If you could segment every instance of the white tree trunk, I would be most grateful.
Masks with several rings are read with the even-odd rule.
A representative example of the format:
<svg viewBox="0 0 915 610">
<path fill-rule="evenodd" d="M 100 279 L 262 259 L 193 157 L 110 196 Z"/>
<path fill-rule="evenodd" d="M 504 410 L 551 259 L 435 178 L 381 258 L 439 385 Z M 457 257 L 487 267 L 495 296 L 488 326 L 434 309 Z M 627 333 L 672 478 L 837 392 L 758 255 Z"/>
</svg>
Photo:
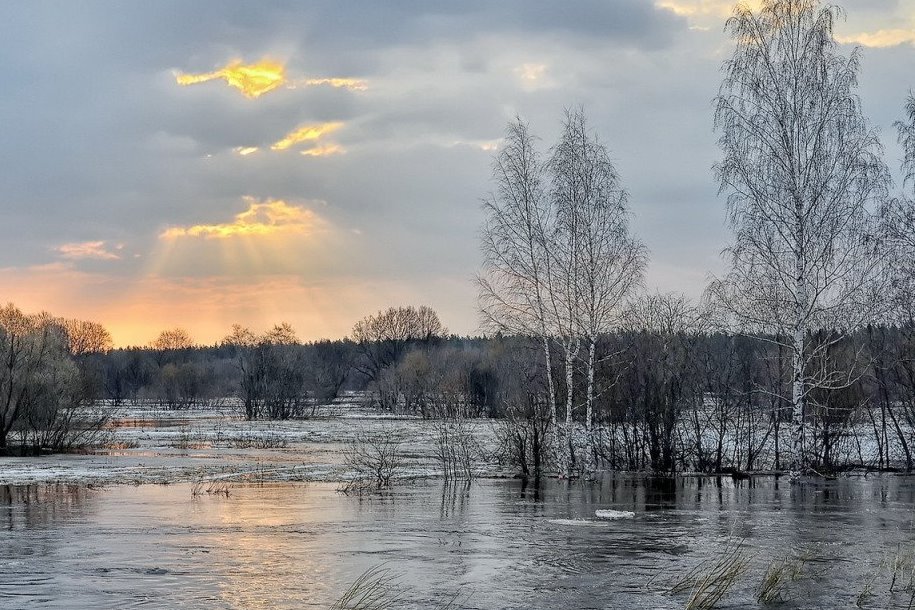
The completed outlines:
<svg viewBox="0 0 915 610">
<path fill-rule="evenodd" d="M 554 435 L 558 423 L 555 388 L 551 372 L 551 361 L 549 345 L 549 337 L 543 336 L 543 346 L 546 370 L 546 374 L 548 386 L 548 395 L 550 411 L 550 423 L 554 431 Z"/>
<path fill-rule="evenodd" d="M 553 459 L 557 459 L 562 465 L 562 436 L 558 419 L 557 410 L 555 385 L 552 376 L 551 360 L 549 344 L 549 337 L 543 336 L 543 348 L 546 370 L 546 375 L 548 387 L 549 412 L 550 416 L 550 433 L 549 440 L 550 446 L 548 449 L 552 454 Z"/>
<path fill-rule="evenodd" d="M 805 330 L 799 326 L 794 329 L 793 344 L 794 353 L 793 358 L 792 409 L 792 455 L 790 473 L 792 478 L 796 478 L 806 467 L 804 455 L 805 425 L 805 386 L 803 377 L 804 373 L 804 352 Z"/>
<path fill-rule="evenodd" d="M 587 393 L 586 402 L 586 448 L 587 454 L 586 458 L 587 470 L 589 474 L 595 470 L 593 438 L 593 413 L 594 391 L 595 365 L 596 339 L 592 337 L 589 344 Z"/>
<path fill-rule="evenodd" d="M 562 437 L 561 460 L 561 476 L 565 478 L 571 478 L 572 443 L 574 396 L 574 362 L 577 356 L 580 345 L 580 339 L 576 337 L 567 339 L 565 348 L 565 364 L 566 386 L 567 393 L 566 398 L 565 423 Z"/>
</svg>

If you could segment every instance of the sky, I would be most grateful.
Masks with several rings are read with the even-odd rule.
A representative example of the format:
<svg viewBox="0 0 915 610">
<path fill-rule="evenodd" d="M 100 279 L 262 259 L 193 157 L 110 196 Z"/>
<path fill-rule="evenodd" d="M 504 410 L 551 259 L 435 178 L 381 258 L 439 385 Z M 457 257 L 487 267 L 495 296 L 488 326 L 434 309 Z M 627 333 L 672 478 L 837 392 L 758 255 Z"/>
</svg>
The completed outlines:
<svg viewBox="0 0 915 610">
<path fill-rule="evenodd" d="M 546 149 L 558 134 L 564 108 L 582 106 L 596 134 L 608 147 L 631 197 L 632 229 L 652 251 L 645 289 L 699 296 L 711 275 L 724 270 L 720 253 L 730 239 L 711 167 L 718 157 L 711 105 L 721 79 L 720 65 L 734 48 L 722 29 L 734 3 L 720 0 L 442 1 L 264 1 L 4 2 L 0 38 L 0 300 L 27 310 L 97 321 L 109 328 L 117 345 L 144 345 L 165 328 L 185 327 L 199 343 L 215 343 L 237 322 L 259 332 L 285 320 L 306 340 L 344 337 L 359 318 L 388 306 L 429 304 L 455 334 L 479 332 L 474 277 L 479 268 L 480 201 L 491 189 L 491 162 L 508 122 L 517 116 L 528 122 Z M 896 172 L 901 154 L 892 127 L 915 80 L 915 0 L 840 0 L 848 18 L 836 30 L 846 50 L 864 46 L 860 91 L 869 120 L 881 131 L 890 167 Z"/>
</svg>

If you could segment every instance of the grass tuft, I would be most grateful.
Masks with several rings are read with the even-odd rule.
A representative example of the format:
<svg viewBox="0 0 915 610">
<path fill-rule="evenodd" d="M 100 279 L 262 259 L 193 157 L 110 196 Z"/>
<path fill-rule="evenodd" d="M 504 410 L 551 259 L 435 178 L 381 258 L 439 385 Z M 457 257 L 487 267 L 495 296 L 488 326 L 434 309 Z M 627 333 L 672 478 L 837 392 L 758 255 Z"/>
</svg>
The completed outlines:
<svg viewBox="0 0 915 610">
<path fill-rule="evenodd" d="M 743 542 L 729 542 L 723 551 L 716 559 L 704 561 L 693 568 L 674 583 L 668 591 L 673 594 L 690 591 L 690 596 L 685 606 L 686 610 L 711 610 L 725 597 L 748 567 L 749 560 L 743 550 Z"/>
</svg>

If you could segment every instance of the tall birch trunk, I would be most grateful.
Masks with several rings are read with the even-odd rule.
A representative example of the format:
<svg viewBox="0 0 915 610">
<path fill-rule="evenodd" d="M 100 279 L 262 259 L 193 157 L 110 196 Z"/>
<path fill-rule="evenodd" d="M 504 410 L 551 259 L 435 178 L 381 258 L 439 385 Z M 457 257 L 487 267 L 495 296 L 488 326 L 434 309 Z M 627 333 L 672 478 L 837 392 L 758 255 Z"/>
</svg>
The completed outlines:
<svg viewBox="0 0 915 610">
<path fill-rule="evenodd" d="M 799 476 L 806 466 L 804 455 L 805 435 L 805 412 L 804 361 L 803 357 L 805 337 L 803 328 L 798 327 L 794 330 L 793 341 L 793 372 L 792 395 L 792 455 L 790 471 L 792 478 Z"/>
<path fill-rule="evenodd" d="M 590 474 L 596 470 L 596 464 L 594 458 L 593 419 L 594 388 L 595 368 L 596 338 L 592 337 L 589 343 L 588 365 L 587 374 L 586 419 L 585 421 L 586 429 L 587 472 Z"/>
<path fill-rule="evenodd" d="M 565 421 L 562 443 L 561 460 L 561 475 L 565 478 L 571 478 L 573 431 L 574 387 L 574 363 L 580 348 L 580 340 L 577 336 L 566 340 L 565 358 L 566 394 Z"/>
</svg>

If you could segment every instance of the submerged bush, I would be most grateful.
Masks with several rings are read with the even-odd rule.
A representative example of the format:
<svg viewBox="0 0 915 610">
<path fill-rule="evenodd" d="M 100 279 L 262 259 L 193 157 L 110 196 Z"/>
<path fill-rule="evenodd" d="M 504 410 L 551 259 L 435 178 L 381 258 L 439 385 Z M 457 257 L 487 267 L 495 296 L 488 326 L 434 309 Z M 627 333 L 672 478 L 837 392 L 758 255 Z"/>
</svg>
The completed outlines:
<svg viewBox="0 0 915 610">
<path fill-rule="evenodd" d="M 372 435 L 362 431 L 343 451 L 344 464 L 349 472 L 349 478 L 341 489 L 344 493 L 372 491 L 378 491 L 390 487 L 397 472 L 402 466 L 402 458 L 399 454 L 399 441 L 390 433 Z"/>
</svg>

